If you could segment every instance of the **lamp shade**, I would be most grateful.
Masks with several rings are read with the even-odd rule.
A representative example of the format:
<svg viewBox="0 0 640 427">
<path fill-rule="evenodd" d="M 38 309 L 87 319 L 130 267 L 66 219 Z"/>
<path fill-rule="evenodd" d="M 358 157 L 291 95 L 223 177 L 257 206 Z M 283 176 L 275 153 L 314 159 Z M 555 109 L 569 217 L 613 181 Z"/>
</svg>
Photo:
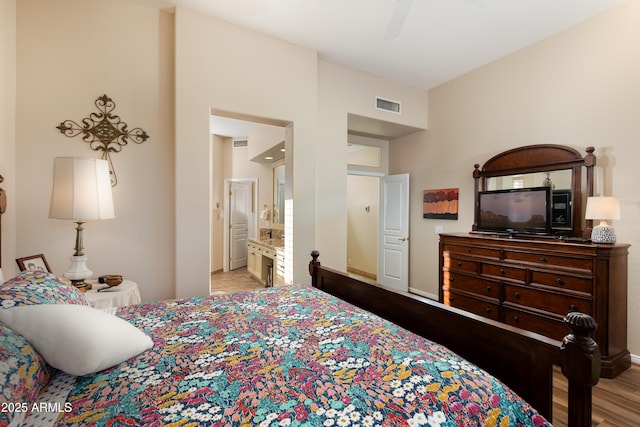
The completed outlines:
<svg viewBox="0 0 640 427">
<path fill-rule="evenodd" d="M 605 220 L 616 220 L 620 219 L 620 207 L 618 198 L 614 197 L 588 197 L 587 202 L 585 216 L 586 219 Z"/>
<path fill-rule="evenodd" d="M 79 221 L 109 219 L 115 217 L 108 163 L 108 161 L 94 158 L 55 157 L 54 162 L 54 170 L 53 187 L 49 214 L 50 218 Z"/>
</svg>

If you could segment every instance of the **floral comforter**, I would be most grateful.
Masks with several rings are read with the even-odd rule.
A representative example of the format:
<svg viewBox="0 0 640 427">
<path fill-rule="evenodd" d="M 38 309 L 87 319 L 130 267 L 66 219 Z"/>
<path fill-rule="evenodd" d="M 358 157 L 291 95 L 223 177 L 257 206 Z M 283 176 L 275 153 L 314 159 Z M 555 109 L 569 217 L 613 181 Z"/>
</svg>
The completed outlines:
<svg viewBox="0 0 640 427">
<path fill-rule="evenodd" d="M 154 347 L 120 365 L 93 375 L 78 378 L 67 400 L 73 409 L 60 415 L 57 426 L 85 425 L 266 426 L 402 426 L 536 426 L 549 425 L 540 415 L 498 380 L 444 348 L 311 287 L 301 286 L 270 288 L 227 295 L 160 302 L 119 309 L 118 314 L 153 337 Z"/>
</svg>

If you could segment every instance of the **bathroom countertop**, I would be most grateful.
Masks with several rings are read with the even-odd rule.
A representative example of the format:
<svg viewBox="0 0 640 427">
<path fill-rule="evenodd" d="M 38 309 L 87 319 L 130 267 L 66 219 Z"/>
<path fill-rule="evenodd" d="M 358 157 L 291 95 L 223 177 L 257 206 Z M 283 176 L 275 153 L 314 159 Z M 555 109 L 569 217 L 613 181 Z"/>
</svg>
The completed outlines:
<svg viewBox="0 0 640 427">
<path fill-rule="evenodd" d="M 283 239 L 262 239 L 264 240 L 253 238 L 249 238 L 248 240 L 254 243 L 266 246 L 271 248 L 275 250 L 284 248 L 284 243 Z"/>
</svg>

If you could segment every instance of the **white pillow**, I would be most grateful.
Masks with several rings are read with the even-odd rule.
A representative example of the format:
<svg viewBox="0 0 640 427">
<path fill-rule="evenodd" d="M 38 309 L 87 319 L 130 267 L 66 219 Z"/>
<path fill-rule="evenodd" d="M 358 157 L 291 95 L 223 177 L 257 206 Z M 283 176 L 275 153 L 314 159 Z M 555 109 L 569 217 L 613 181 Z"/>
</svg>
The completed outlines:
<svg viewBox="0 0 640 427">
<path fill-rule="evenodd" d="M 24 337 L 50 365 L 69 374 L 79 376 L 97 372 L 120 363 L 152 347 L 153 343 L 150 337 L 128 322 L 113 315 L 88 306 L 65 304 L 41 304 L 15 307 L 8 309 L 0 309 L 0 320 Z"/>
</svg>

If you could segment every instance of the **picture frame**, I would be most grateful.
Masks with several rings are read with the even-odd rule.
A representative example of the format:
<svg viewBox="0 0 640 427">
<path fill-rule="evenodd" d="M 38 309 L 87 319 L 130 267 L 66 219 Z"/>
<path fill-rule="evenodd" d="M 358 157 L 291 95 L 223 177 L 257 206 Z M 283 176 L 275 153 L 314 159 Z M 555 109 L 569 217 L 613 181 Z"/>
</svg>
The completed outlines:
<svg viewBox="0 0 640 427">
<path fill-rule="evenodd" d="M 458 220 L 458 210 L 459 188 L 445 188 L 443 189 L 423 190 L 423 218 L 430 219 Z"/>
<path fill-rule="evenodd" d="M 48 263 L 44 255 L 42 254 L 36 254 L 38 255 L 26 256 L 28 257 L 17 258 L 16 261 L 21 271 L 45 271 L 50 273 L 52 272 Z"/>
</svg>

